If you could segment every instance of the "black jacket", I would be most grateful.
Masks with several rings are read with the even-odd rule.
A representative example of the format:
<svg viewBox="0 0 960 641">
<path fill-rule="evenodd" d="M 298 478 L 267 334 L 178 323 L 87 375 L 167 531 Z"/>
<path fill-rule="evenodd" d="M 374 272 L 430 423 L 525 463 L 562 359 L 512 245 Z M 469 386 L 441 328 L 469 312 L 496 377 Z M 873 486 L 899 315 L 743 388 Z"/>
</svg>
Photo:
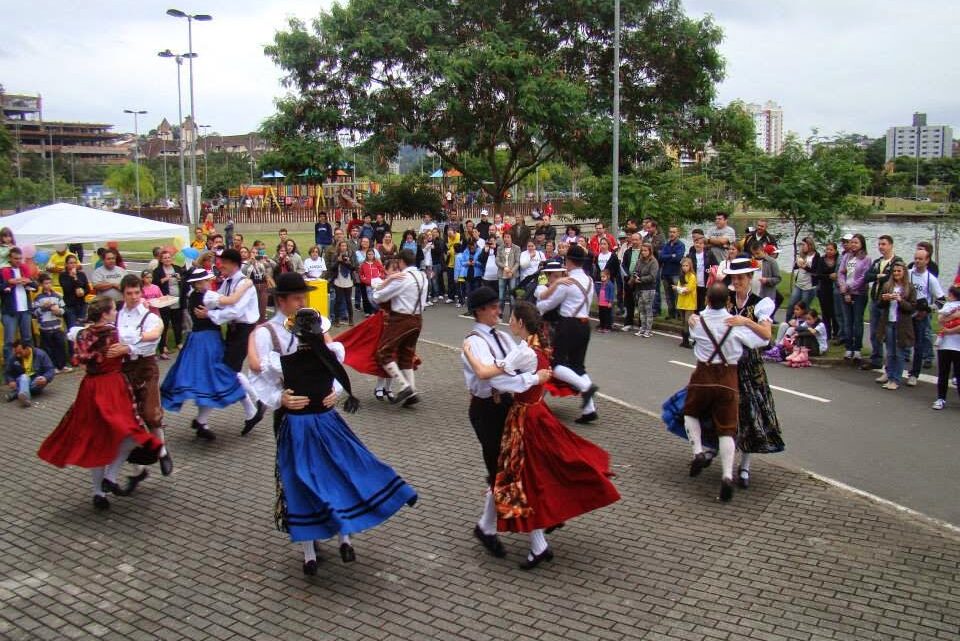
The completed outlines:
<svg viewBox="0 0 960 641">
<path fill-rule="evenodd" d="M 176 265 L 171 265 L 174 271 L 179 277 L 179 303 L 181 309 L 187 309 L 187 291 L 189 287 L 186 281 L 184 269 Z M 170 295 L 169 286 L 169 282 L 161 282 L 166 276 L 162 265 L 158 265 L 153 274 L 153 282 L 158 285 L 163 295 Z"/>
</svg>

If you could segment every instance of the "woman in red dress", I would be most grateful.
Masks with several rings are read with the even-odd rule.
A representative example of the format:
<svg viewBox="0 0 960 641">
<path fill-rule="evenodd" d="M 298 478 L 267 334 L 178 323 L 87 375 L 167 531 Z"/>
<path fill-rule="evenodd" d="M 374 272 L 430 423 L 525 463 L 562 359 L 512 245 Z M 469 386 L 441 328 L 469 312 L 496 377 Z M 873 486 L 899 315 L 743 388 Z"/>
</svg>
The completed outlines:
<svg viewBox="0 0 960 641">
<path fill-rule="evenodd" d="M 93 485 L 93 504 L 98 509 L 110 508 L 105 493 L 126 494 L 116 484 L 117 474 L 131 452 L 138 446 L 156 453 L 163 444 L 150 433 L 137 414 L 135 401 L 127 380 L 122 372 L 123 352 L 111 348 L 120 342 L 115 325 L 116 307 L 112 300 L 101 296 L 88 307 L 88 318 L 93 324 L 80 332 L 76 341 L 75 357 L 86 366 L 86 374 L 80 384 L 76 399 L 56 428 L 43 442 L 38 452 L 39 458 L 58 467 L 72 465 L 91 469 Z"/>
<path fill-rule="evenodd" d="M 544 537 L 544 532 L 560 526 L 567 520 L 613 503 L 621 497 L 610 481 L 609 453 L 565 427 L 552 413 L 544 401 L 544 386 L 537 385 L 514 397 L 504 426 L 497 473 L 493 491 L 498 515 L 498 531 L 530 533 L 531 549 L 521 568 L 530 569 L 554 557 Z M 549 368 L 549 358 L 540 344 L 538 336 L 542 321 L 535 307 L 527 302 L 518 302 L 510 318 L 510 329 L 521 341 L 501 362 L 486 366 L 474 357 L 467 342 L 463 353 L 478 376 L 485 379 L 502 374 L 512 375 Z"/>
</svg>

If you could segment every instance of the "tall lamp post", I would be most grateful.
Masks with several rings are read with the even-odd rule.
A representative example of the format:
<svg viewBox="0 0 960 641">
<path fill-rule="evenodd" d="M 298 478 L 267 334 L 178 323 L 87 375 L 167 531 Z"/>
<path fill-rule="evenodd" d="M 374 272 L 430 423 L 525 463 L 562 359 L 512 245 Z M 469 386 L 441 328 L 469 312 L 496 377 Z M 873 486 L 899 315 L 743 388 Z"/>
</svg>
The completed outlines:
<svg viewBox="0 0 960 641">
<path fill-rule="evenodd" d="M 619 156 L 620 121 L 620 0 L 614 0 L 614 43 L 613 98 L 613 138 L 612 177 L 612 208 L 611 231 L 616 235 L 619 230 Z"/>
<path fill-rule="evenodd" d="M 206 184 L 208 180 L 208 146 L 207 135 L 205 132 L 203 136 L 204 138 L 203 150 L 204 156 L 204 177 L 203 184 L 205 190 Z M 209 125 L 197 125 L 198 128 L 202 130 L 208 130 L 213 126 Z"/>
<path fill-rule="evenodd" d="M 181 79 L 181 71 L 182 63 L 184 58 L 191 59 L 197 56 L 197 53 L 173 54 L 169 48 L 158 53 L 159 57 L 175 60 L 177 67 L 178 120 L 179 133 L 178 142 L 180 177 L 180 203 L 183 223 L 190 225 L 189 215 L 187 204 L 185 167 L 184 152 L 184 142 L 182 126 L 183 122 L 181 88 L 182 84 Z"/>
<path fill-rule="evenodd" d="M 140 184 L 139 176 L 140 172 L 139 165 L 139 143 L 138 120 L 138 116 L 148 113 L 146 110 L 134 110 L 124 109 L 123 112 L 127 114 L 132 114 L 134 118 L 135 132 L 135 178 L 137 205 L 138 216 L 141 215 L 141 207 Z"/>
<path fill-rule="evenodd" d="M 192 46 L 192 24 L 194 20 L 202 22 L 212 20 L 212 16 L 205 14 L 189 14 L 178 9 L 167 9 L 166 14 L 176 18 L 186 18 L 188 22 L 188 55 L 184 56 L 189 59 L 190 110 L 191 121 L 196 125 L 193 73 L 193 58 L 195 57 Z M 199 217 L 199 211 L 200 207 L 197 189 L 196 154 L 196 132 L 191 140 L 191 183 L 193 187 L 191 199 L 194 215 Z"/>
</svg>

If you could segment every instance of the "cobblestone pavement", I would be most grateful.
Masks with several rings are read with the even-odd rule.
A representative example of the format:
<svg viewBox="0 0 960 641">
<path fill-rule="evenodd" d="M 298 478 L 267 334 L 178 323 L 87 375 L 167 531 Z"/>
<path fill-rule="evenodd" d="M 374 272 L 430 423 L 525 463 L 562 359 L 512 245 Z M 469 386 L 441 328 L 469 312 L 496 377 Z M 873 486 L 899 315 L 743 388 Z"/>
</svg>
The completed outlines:
<svg viewBox="0 0 960 641">
<path fill-rule="evenodd" d="M 153 472 L 134 498 L 116 498 L 105 514 L 91 509 L 86 470 L 58 470 L 41 462 L 34 453 L 73 399 L 80 374 L 65 375 L 30 409 L 0 405 L 0 639 L 217 639 L 745 639 L 957 639 L 960 635 L 960 536 L 868 502 L 764 459 L 755 465 L 753 486 L 726 505 L 717 503 L 719 464 L 695 480 L 687 477 L 688 449 L 653 420 L 612 403 L 600 400 L 601 422 L 578 430 L 611 451 L 623 500 L 571 523 L 550 537 L 557 558 L 529 573 L 515 567 L 527 548 L 525 537 L 507 534 L 508 559 L 488 557 L 470 535 L 482 500 L 482 463 L 466 414 L 466 397 L 456 355 L 437 346 L 420 346 L 427 365 L 417 376 L 428 396 L 414 410 L 393 408 L 372 399 L 371 381 L 355 377 L 365 406 L 349 421 L 361 438 L 418 489 L 421 501 L 381 527 L 355 537 L 358 562 L 342 565 L 333 542 L 325 544 L 317 577 L 302 576 L 300 552 L 273 525 L 273 439 L 268 419 L 247 438 L 238 437 L 242 419 L 238 407 L 214 414 L 211 425 L 220 438 L 212 443 L 195 442 L 188 426 L 192 413 L 168 416 L 168 441 L 177 466 L 172 478 Z M 562 420 L 575 418 L 575 400 L 551 401 Z"/>
</svg>

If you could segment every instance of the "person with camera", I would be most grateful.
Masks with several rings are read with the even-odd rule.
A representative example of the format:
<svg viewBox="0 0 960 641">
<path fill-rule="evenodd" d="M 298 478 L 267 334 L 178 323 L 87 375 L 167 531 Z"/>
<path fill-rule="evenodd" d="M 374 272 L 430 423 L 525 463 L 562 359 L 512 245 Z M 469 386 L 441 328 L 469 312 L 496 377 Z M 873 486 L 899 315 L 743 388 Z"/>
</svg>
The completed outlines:
<svg viewBox="0 0 960 641">
<path fill-rule="evenodd" d="M 341 319 L 346 320 L 352 327 L 354 320 L 351 302 L 352 292 L 354 284 L 354 275 L 357 268 L 355 252 L 351 252 L 346 241 L 342 240 L 337 243 L 333 262 L 330 266 L 332 277 L 331 283 L 334 288 L 335 295 L 334 304 L 334 326 L 340 326 Z"/>
<path fill-rule="evenodd" d="M 912 362 L 906 384 L 911 387 L 916 386 L 926 354 L 931 351 L 932 347 L 929 343 L 930 329 L 930 313 L 941 307 L 945 301 L 945 294 L 936 276 L 932 274 L 929 267 L 930 259 L 929 251 L 925 248 L 918 246 L 915 252 L 913 268 L 909 269 L 909 279 L 917 294 L 917 307 L 913 317 L 915 344 Z"/>
<path fill-rule="evenodd" d="M 897 390 L 902 382 L 902 374 L 905 362 L 915 342 L 914 324 L 912 317 L 917 307 L 917 292 L 911 283 L 903 261 L 893 261 L 889 278 L 880 289 L 878 304 L 879 314 L 876 332 L 877 343 L 885 343 L 886 350 L 886 364 L 884 373 L 874 381 L 883 384 L 884 389 Z"/>
</svg>

